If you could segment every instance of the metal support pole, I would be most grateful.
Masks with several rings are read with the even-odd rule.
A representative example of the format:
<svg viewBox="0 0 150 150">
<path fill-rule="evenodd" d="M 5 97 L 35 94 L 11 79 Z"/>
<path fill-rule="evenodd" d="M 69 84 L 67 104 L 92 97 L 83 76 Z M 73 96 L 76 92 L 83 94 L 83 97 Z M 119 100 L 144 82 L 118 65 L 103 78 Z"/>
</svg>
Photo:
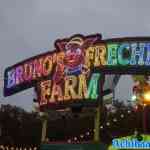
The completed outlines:
<svg viewBox="0 0 150 150">
<path fill-rule="evenodd" d="M 147 131 L 147 110 L 146 106 L 143 106 L 143 131 L 145 135 Z"/>
<path fill-rule="evenodd" d="M 95 128 L 94 132 L 95 130 L 94 135 L 94 142 L 100 142 L 100 120 L 101 110 L 103 107 L 103 95 L 102 97 L 103 93 L 103 87 L 105 79 L 105 75 L 103 74 L 101 74 L 99 87 L 100 91 L 98 92 L 100 92 L 98 100 L 98 106 L 96 107 L 96 111 L 94 123 L 94 130 Z"/>
<path fill-rule="evenodd" d="M 100 108 L 99 105 L 96 109 L 95 122 L 94 121 L 95 125 L 95 129 L 94 132 L 95 130 L 94 135 L 94 142 L 99 142 L 100 140 Z"/>
<path fill-rule="evenodd" d="M 46 140 L 46 136 L 47 126 L 47 122 L 48 122 L 46 118 L 44 118 L 42 122 L 42 131 L 41 142 L 45 142 Z"/>
</svg>

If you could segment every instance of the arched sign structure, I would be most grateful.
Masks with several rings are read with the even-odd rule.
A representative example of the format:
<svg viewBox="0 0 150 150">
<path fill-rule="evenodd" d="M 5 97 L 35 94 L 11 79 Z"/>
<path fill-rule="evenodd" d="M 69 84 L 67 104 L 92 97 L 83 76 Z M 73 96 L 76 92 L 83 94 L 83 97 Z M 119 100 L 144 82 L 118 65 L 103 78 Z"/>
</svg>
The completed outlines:
<svg viewBox="0 0 150 150">
<path fill-rule="evenodd" d="M 103 74 L 150 74 L 150 37 L 119 38 L 103 40 L 100 34 L 85 36 L 77 34 L 69 38 L 55 40 L 55 51 L 49 52 L 36 56 L 14 65 L 9 67 L 5 71 L 4 92 L 4 96 L 9 96 L 16 93 L 31 87 L 35 87 L 38 97 L 39 103 L 41 107 L 50 106 L 48 107 L 54 108 L 63 106 L 67 106 L 67 104 L 81 104 L 93 106 L 97 105 L 103 95 L 101 86 L 104 81 Z"/>
</svg>

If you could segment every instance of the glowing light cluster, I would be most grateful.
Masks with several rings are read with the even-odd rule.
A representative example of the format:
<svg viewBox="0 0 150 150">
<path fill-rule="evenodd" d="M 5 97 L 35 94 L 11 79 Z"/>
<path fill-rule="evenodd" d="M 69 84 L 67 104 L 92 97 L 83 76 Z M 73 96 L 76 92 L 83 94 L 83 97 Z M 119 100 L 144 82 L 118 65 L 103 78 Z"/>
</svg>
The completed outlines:
<svg viewBox="0 0 150 150">
<path fill-rule="evenodd" d="M 144 94 L 144 99 L 145 101 L 149 101 L 150 103 L 150 91 L 145 93 Z"/>
<path fill-rule="evenodd" d="M 7 68 L 5 71 L 4 84 L 4 95 L 7 96 L 11 95 L 15 93 L 31 87 L 36 87 L 39 101 L 41 105 L 52 103 L 58 104 L 60 102 L 66 102 L 71 100 L 75 101 L 82 100 L 89 100 L 93 103 L 92 99 L 97 100 L 101 90 L 100 85 L 102 69 L 112 68 L 113 69 L 121 66 L 126 67 L 135 68 L 142 66 L 150 66 L 150 38 L 141 39 L 143 38 L 128 39 L 118 40 L 120 39 L 112 40 L 102 40 L 100 34 L 93 35 L 84 37 L 83 35 L 75 35 L 69 38 L 63 39 L 59 39 L 55 41 L 55 51 L 43 54 L 36 56 Z"/>
<path fill-rule="evenodd" d="M 98 85 L 100 78 L 100 74 L 98 73 L 93 73 L 90 78 L 89 80 L 85 74 L 81 74 L 77 76 L 69 76 L 65 79 L 64 84 L 55 84 L 55 82 L 48 80 L 41 82 L 38 87 L 40 92 L 40 105 L 44 105 L 50 103 L 56 103 L 62 101 L 76 100 L 76 101 L 86 99 L 96 100 L 98 98 L 99 94 L 98 88 L 99 84 Z"/>
<path fill-rule="evenodd" d="M 17 85 L 19 85 L 25 82 L 33 81 L 34 80 L 38 80 L 38 78 L 50 75 L 52 72 L 53 66 L 54 64 L 59 62 L 62 58 L 64 53 L 61 52 L 56 55 L 55 53 L 53 54 L 50 53 L 45 56 L 42 56 L 38 58 L 35 58 L 31 60 L 16 66 L 17 67 L 14 67 L 8 71 L 7 71 L 6 75 L 7 81 L 6 87 L 9 88 L 11 88 Z"/>
<path fill-rule="evenodd" d="M 136 101 L 137 100 L 137 96 L 136 95 L 132 95 L 131 99 L 132 101 Z"/>
<path fill-rule="evenodd" d="M 116 66 L 120 65 L 127 66 L 133 66 L 137 65 L 144 66 L 142 65 L 149 66 L 150 64 L 150 43 L 139 42 L 129 43 L 130 42 L 122 43 L 115 43 L 115 41 L 112 45 L 112 43 L 101 44 L 97 44 L 89 47 L 85 50 L 83 60 L 84 58 L 84 66 L 90 69 L 94 67 L 111 66 Z M 33 80 L 37 80 L 45 76 L 49 76 L 52 75 L 52 71 L 55 70 L 55 65 L 57 69 L 61 69 L 63 67 L 59 68 L 59 65 L 60 67 L 62 62 L 66 61 L 65 54 L 64 50 L 61 52 L 53 53 L 49 53 L 44 56 L 40 56 L 15 66 L 5 72 L 5 77 L 6 79 L 5 84 L 6 84 L 4 88 L 9 89 L 18 85 L 20 85 L 26 82 L 32 82 Z M 65 63 L 64 66 L 65 68 Z"/>
</svg>

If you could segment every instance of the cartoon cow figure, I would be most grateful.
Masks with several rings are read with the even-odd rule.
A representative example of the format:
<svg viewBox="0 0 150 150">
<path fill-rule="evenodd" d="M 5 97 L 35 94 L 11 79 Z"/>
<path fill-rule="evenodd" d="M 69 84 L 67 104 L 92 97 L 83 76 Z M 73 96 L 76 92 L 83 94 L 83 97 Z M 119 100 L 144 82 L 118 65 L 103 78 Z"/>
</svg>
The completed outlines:
<svg viewBox="0 0 150 150">
<path fill-rule="evenodd" d="M 88 73 L 89 69 L 85 66 L 85 59 L 84 61 L 85 51 L 86 49 L 91 46 L 98 40 L 101 38 L 99 34 L 98 36 L 96 33 L 96 35 L 85 39 L 80 35 L 73 36 L 73 37 L 68 40 L 67 39 L 63 40 L 57 40 L 55 44 L 57 48 L 61 51 L 65 51 L 64 57 L 63 61 L 57 64 L 54 76 L 53 77 L 53 81 L 55 81 L 57 83 L 61 82 L 62 78 L 63 80 L 65 76 L 72 75 L 78 75 L 82 73 Z"/>
</svg>

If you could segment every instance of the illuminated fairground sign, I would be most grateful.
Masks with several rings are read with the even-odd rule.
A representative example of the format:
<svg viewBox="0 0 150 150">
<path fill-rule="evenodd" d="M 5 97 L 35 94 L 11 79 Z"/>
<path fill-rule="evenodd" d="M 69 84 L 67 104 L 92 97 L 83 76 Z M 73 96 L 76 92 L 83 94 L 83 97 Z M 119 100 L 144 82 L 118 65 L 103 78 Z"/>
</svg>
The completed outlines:
<svg viewBox="0 0 150 150">
<path fill-rule="evenodd" d="M 102 74 L 111 74 L 115 73 L 132 74 L 146 74 L 150 73 L 150 37 L 123 38 L 111 39 L 106 40 L 102 40 L 100 34 L 96 34 L 88 36 L 79 35 L 75 35 L 69 38 L 56 40 L 55 45 L 55 50 L 36 56 L 19 63 L 7 68 L 5 71 L 4 92 L 4 96 L 9 96 L 23 90 L 31 87 L 35 87 L 38 95 L 39 102 L 41 106 L 48 105 L 53 106 L 53 105 L 78 102 L 93 103 L 97 102 L 101 94 L 100 82 Z"/>
</svg>

